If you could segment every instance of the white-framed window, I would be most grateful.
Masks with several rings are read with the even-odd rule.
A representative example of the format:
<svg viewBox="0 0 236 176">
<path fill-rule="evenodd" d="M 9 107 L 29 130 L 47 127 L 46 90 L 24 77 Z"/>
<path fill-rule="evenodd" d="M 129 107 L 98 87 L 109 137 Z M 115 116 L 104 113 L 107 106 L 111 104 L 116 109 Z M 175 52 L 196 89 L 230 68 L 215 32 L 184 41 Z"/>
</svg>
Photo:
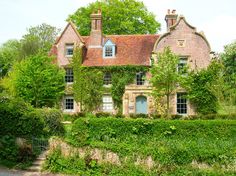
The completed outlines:
<svg viewBox="0 0 236 176">
<path fill-rule="evenodd" d="M 176 96 L 177 102 L 177 108 L 176 106 L 177 110 L 177 114 L 187 114 L 187 101 L 186 96 L 187 94 L 183 92 L 179 93 L 177 93 L 177 98 Z"/>
<path fill-rule="evenodd" d="M 64 111 L 74 111 L 74 100 L 73 96 L 65 96 L 64 99 Z"/>
<path fill-rule="evenodd" d="M 105 57 L 113 57 L 113 46 L 105 46 Z"/>
<path fill-rule="evenodd" d="M 114 108 L 113 107 L 113 101 L 111 96 L 109 95 L 104 95 L 102 98 L 102 102 L 103 102 L 102 106 L 102 110 L 105 112 L 112 112 Z"/>
<path fill-rule="evenodd" d="M 68 57 L 72 57 L 73 56 L 74 44 L 72 43 L 68 44 L 66 44 L 65 49 L 65 56 Z"/>
<path fill-rule="evenodd" d="M 180 56 L 179 61 L 177 68 L 178 73 L 182 74 L 186 74 L 187 70 L 186 71 L 187 62 L 187 58 L 185 57 L 181 57 Z"/>
<path fill-rule="evenodd" d="M 115 50 L 116 48 L 114 43 L 110 40 L 108 40 L 105 44 L 103 48 L 103 58 L 114 58 L 115 56 Z"/>
<path fill-rule="evenodd" d="M 111 85 L 112 84 L 112 80 L 111 73 L 105 73 L 104 76 L 104 81 L 103 79 L 104 85 Z"/>
<path fill-rule="evenodd" d="M 144 72 L 138 72 L 140 73 L 136 73 L 136 85 L 144 85 L 145 83 L 145 77 L 144 79 L 145 75 Z"/>
<path fill-rule="evenodd" d="M 71 68 L 65 68 L 66 73 L 65 78 L 65 82 L 68 83 L 73 83 L 74 78 L 73 73 L 73 69 Z"/>
</svg>

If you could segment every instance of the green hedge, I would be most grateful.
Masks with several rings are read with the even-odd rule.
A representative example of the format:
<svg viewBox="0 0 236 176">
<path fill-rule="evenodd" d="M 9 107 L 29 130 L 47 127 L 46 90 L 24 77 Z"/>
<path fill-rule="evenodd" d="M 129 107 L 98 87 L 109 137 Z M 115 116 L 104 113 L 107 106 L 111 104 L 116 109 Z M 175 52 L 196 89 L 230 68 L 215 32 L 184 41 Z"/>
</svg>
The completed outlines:
<svg viewBox="0 0 236 176">
<path fill-rule="evenodd" d="M 215 175 L 219 176 L 224 175 L 234 175 L 236 171 L 231 168 L 235 167 L 236 154 L 235 156 L 236 146 L 236 120 L 154 120 L 138 118 L 139 119 L 115 118 L 79 118 L 71 125 L 67 125 L 67 132 L 65 138 L 67 142 L 76 147 L 84 147 L 104 149 L 112 151 L 118 154 L 122 164 L 118 166 L 106 163 L 100 164 L 95 160 L 91 160 L 88 164 L 86 159 L 79 157 L 81 156 L 63 157 L 58 150 L 47 157 L 46 168 L 51 171 L 69 174 L 92 175 L 170 175 Z M 157 165 L 150 170 L 134 164 L 138 157 L 145 159 L 150 155 Z M 197 168 L 192 165 L 193 161 L 210 167 L 201 169 Z"/>
<path fill-rule="evenodd" d="M 26 104 L 23 100 L 2 95 L 0 98 L 0 135 L 12 135 L 18 137 L 26 137 L 48 135 L 57 135 L 63 133 L 64 129 L 61 123 L 62 118 L 62 114 L 60 110 L 46 108 L 42 109 L 36 109 L 32 108 L 29 104 Z"/>
<path fill-rule="evenodd" d="M 72 126 L 71 135 L 69 140 L 73 145 L 80 146 L 90 145 L 89 146 L 108 149 L 118 153 L 122 156 L 137 154 L 144 156 L 151 155 L 157 162 L 164 164 L 188 164 L 195 160 L 210 163 L 218 162 L 222 164 L 225 162 L 229 162 L 235 159 L 236 143 L 236 121 L 232 120 L 222 121 L 224 120 L 194 120 L 196 121 L 165 120 L 131 119 L 99 118 L 88 119 L 84 118 L 76 120 Z"/>
</svg>

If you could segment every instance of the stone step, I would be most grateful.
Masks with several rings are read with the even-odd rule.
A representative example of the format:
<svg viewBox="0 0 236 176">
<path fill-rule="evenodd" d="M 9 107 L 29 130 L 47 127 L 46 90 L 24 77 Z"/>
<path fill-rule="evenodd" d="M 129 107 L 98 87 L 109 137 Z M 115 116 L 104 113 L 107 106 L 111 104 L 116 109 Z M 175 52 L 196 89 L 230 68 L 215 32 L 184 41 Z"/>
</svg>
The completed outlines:
<svg viewBox="0 0 236 176">
<path fill-rule="evenodd" d="M 41 166 L 43 164 L 44 160 L 37 160 L 33 162 L 32 166 Z"/>
<path fill-rule="evenodd" d="M 40 172 L 41 170 L 41 166 L 32 166 L 30 167 L 26 170 L 33 172 Z"/>
</svg>

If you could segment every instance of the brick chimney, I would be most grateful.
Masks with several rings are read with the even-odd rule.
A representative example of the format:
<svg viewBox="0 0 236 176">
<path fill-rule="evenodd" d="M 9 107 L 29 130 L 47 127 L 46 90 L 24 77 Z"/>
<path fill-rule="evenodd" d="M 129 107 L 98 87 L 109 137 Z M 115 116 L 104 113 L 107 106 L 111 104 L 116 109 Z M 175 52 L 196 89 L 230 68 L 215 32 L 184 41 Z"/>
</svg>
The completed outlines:
<svg viewBox="0 0 236 176">
<path fill-rule="evenodd" d="M 167 24 L 167 31 L 169 31 L 170 27 L 174 25 L 176 23 L 178 15 L 176 14 L 176 10 L 169 11 L 171 10 L 169 8 L 165 17 L 165 20 Z"/>
<path fill-rule="evenodd" d="M 91 21 L 91 29 L 89 43 L 89 47 L 92 48 L 98 48 L 102 47 L 102 15 L 101 10 L 98 10 L 97 13 L 93 13 L 90 15 Z"/>
</svg>

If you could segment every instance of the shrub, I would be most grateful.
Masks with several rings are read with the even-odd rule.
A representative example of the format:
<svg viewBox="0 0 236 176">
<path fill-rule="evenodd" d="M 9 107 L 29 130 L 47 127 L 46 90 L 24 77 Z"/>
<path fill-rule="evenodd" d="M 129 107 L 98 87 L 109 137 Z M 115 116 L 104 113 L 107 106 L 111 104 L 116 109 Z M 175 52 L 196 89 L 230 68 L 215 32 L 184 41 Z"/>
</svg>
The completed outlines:
<svg viewBox="0 0 236 176">
<path fill-rule="evenodd" d="M 23 100 L 6 96 L 0 96 L 0 126 L 0 134 L 3 135 L 25 136 L 29 136 L 33 135 L 37 136 L 42 134 L 43 132 L 44 123 L 43 119 L 38 115 L 30 105 L 25 103 Z"/>
<path fill-rule="evenodd" d="M 61 122 L 63 118 L 62 112 L 60 110 L 56 109 L 46 108 L 42 108 L 44 109 L 38 109 L 37 111 L 42 114 L 43 119 L 45 123 L 45 127 L 44 129 L 47 134 L 54 135 L 59 135 L 64 134 L 64 128 Z"/>
<path fill-rule="evenodd" d="M 6 160 L 14 162 L 18 161 L 17 160 L 18 154 L 18 150 L 19 150 L 17 146 L 16 145 L 16 141 L 15 143 L 16 138 L 14 136 L 10 135 L 5 135 L 1 137 L 0 138 L 0 159 L 2 160 Z"/>
<path fill-rule="evenodd" d="M 98 118 L 105 117 L 109 117 L 114 116 L 110 113 L 106 112 L 98 112 L 94 115 Z"/>
<path fill-rule="evenodd" d="M 141 114 L 132 114 L 128 115 L 131 116 L 129 117 L 134 119 L 141 118 L 149 118 L 149 115 L 148 114 L 144 114 L 140 113 Z"/>
</svg>

